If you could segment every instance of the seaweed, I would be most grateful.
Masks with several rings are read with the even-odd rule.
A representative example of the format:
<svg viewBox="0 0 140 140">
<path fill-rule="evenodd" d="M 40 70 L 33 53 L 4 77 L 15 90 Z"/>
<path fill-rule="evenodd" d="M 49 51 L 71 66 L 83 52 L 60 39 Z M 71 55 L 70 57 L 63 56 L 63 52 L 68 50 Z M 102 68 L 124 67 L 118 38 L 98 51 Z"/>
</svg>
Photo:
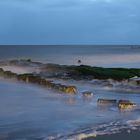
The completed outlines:
<svg viewBox="0 0 140 140">
<path fill-rule="evenodd" d="M 110 79 L 119 80 L 123 80 L 131 78 L 135 76 L 138 76 L 139 78 L 140 74 L 140 69 L 136 69 L 132 68 L 131 69 L 127 68 L 110 68 L 94 67 L 83 65 L 79 65 L 81 66 L 77 66 L 74 68 L 75 72 L 78 72 L 80 76 L 81 75 L 92 76 L 97 79 Z"/>
</svg>

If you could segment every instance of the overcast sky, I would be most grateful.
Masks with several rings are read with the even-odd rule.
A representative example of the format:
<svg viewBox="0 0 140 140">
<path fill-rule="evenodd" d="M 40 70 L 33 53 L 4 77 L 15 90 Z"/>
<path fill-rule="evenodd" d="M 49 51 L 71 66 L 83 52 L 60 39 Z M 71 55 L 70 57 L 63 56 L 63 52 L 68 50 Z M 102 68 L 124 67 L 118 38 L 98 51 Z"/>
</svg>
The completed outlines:
<svg viewBox="0 0 140 140">
<path fill-rule="evenodd" d="M 0 44 L 140 44 L 140 0 L 0 0 Z"/>
</svg>

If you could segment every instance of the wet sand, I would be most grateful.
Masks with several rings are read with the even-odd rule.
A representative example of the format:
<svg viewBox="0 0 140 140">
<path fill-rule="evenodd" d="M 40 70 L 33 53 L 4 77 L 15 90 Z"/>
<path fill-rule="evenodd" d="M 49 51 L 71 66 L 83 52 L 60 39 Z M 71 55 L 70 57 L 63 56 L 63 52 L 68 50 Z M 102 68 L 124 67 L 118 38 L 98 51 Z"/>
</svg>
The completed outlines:
<svg viewBox="0 0 140 140">
<path fill-rule="evenodd" d="M 124 130 L 123 132 L 116 134 L 107 135 L 97 136 L 96 138 L 90 137 L 92 138 L 83 139 L 86 140 L 140 140 L 140 130 L 138 130 L 132 131 L 132 129 L 130 133 L 128 133 L 128 130 Z"/>
</svg>

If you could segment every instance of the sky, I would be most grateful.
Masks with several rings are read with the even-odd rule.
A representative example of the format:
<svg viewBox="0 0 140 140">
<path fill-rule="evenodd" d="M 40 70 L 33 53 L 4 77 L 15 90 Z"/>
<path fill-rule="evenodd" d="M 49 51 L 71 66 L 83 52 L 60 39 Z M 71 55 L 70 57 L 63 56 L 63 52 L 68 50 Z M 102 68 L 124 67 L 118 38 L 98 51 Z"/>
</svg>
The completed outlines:
<svg viewBox="0 0 140 140">
<path fill-rule="evenodd" d="M 135 45 L 140 44 L 140 0 L 0 0 L 0 45 L 46 45 L 79 44 L 89 44 L 102 44 L 100 45 L 109 44 L 114 44 L 112 45 L 121 44 L 133 44 Z"/>
</svg>

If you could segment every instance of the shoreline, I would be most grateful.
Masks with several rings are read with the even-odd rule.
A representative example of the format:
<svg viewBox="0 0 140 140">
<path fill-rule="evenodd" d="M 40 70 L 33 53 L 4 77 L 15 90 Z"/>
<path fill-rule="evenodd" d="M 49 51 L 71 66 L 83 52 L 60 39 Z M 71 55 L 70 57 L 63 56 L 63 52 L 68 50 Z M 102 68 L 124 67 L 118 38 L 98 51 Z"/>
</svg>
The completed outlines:
<svg viewBox="0 0 140 140">
<path fill-rule="evenodd" d="M 140 138 L 140 129 L 138 130 L 123 130 L 122 132 L 114 134 L 106 135 L 100 135 L 96 137 L 92 137 L 81 139 L 84 140 L 139 140 Z"/>
</svg>

